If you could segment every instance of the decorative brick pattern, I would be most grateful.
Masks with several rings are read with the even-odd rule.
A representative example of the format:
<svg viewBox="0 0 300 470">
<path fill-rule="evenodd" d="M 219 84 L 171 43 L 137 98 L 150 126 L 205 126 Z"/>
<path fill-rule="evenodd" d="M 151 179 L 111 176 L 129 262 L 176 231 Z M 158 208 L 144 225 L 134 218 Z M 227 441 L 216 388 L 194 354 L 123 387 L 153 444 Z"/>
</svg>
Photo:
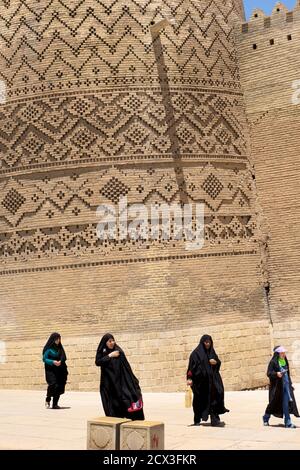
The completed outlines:
<svg viewBox="0 0 300 470">
<path fill-rule="evenodd" d="M 0 107 L 0 133 L 1 159 L 0 176 L 13 175 L 21 171 L 36 171 L 51 168 L 66 168 L 76 164 L 82 166 L 100 163 L 163 161 L 173 159 L 170 133 L 160 91 L 150 90 L 108 91 L 98 92 L 61 97 L 54 94 L 54 98 L 40 98 L 33 101 L 23 100 L 14 104 L 7 104 Z M 191 91 L 187 90 L 183 92 L 173 90 L 172 97 L 175 118 L 178 123 L 178 148 L 185 161 L 211 158 L 215 160 L 237 162 L 246 160 L 247 151 L 243 127 L 245 120 L 240 93 L 226 94 L 214 89 L 213 94 L 200 90 Z"/>
<path fill-rule="evenodd" d="M 7 84 L 7 102 L 0 105 L 0 242 L 1 275 L 0 294 L 1 339 L 12 344 L 17 338 L 24 347 L 26 339 L 41 340 L 53 330 L 59 330 L 64 337 L 88 337 L 92 332 L 110 330 L 124 334 L 124 348 L 128 345 L 127 332 L 139 331 L 139 338 L 175 331 L 178 337 L 182 331 L 220 325 L 216 331 L 231 323 L 266 320 L 267 314 L 262 286 L 261 233 L 257 220 L 258 210 L 249 155 L 250 143 L 240 79 L 233 20 L 242 14 L 242 1 L 182 0 L 175 2 L 156 0 L 80 0 L 72 2 L 53 0 L 43 3 L 32 0 L 1 2 L 0 27 L 0 79 Z M 202 202 L 205 207 L 205 247 L 199 252 L 188 252 L 183 241 L 170 240 L 103 242 L 96 238 L 96 208 L 103 203 L 116 204 L 119 196 L 126 196 L 129 203 L 159 204 L 177 202 Z M 168 374 L 178 373 L 178 379 L 163 383 L 163 390 L 178 389 L 182 379 L 183 363 L 176 371 L 175 356 L 166 366 Z M 176 19 L 157 35 L 150 26 L 165 17 Z M 86 389 L 97 382 L 92 371 L 93 379 L 72 381 L 71 386 Z M 7 366 L 0 365 L 5 385 L 28 386 L 19 377 L 16 383 L 5 382 Z M 91 353 L 79 368 L 83 375 L 90 369 Z M 157 389 L 156 378 L 152 377 L 146 387 Z M 235 387 L 243 381 L 233 377 L 228 383 Z M 143 345 L 150 354 L 153 343 Z M 149 359 L 149 372 L 155 367 Z"/>
</svg>

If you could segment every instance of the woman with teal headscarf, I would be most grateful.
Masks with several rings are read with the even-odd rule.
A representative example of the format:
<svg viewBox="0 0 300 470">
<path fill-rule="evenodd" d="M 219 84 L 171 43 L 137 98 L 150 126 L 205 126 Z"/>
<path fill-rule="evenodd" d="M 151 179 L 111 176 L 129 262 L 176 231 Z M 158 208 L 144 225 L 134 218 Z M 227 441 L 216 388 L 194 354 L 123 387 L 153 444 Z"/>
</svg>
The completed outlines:
<svg viewBox="0 0 300 470">
<path fill-rule="evenodd" d="M 66 364 L 66 354 L 61 342 L 61 335 L 58 333 L 52 333 L 43 349 L 43 360 L 45 367 L 45 375 L 48 386 L 46 400 L 45 404 L 46 408 L 50 408 L 51 398 L 53 399 L 52 409 L 59 409 L 58 400 L 59 402 L 60 395 L 64 393 L 68 372 Z"/>
</svg>

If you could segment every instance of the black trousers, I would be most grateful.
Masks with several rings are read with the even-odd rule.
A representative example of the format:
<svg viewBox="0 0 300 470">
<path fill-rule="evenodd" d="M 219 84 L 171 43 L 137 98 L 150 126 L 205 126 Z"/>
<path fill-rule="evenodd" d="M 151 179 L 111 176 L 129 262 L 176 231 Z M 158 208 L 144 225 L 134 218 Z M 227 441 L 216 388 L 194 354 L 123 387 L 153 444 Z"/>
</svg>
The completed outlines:
<svg viewBox="0 0 300 470">
<path fill-rule="evenodd" d="M 60 397 L 60 394 L 53 392 L 53 386 L 48 386 L 47 391 L 46 402 L 50 403 L 51 399 L 52 395 L 53 397 L 53 406 L 57 405 Z"/>
<path fill-rule="evenodd" d="M 203 409 L 201 401 L 201 397 L 196 387 L 194 387 L 193 390 L 193 403 L 194 419 L 194 423 L 200 423 L 202 419 L 202 414 L 201 410 Z M 210 415 L 211 423 L 213 425 L 217 424 L 221 420 L 220 419 L 219 415 L 215 412 L 212 406 L 211 405 L 209 410 L 208 415 Z"/>
</svg>

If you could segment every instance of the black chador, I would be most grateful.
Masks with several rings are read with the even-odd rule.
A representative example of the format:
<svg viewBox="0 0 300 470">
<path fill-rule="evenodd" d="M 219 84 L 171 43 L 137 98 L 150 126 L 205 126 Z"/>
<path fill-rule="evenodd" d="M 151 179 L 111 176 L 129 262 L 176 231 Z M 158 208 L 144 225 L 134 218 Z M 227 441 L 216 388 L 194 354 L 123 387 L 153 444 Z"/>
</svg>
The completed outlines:
<svg viewBox="0 0 300 470">
<path fill-rule="evenodd" d="M 97 350 L 95 364 L 101 367 L 100 394 L 104 411 L 107 416 L 132 419 L 133 420 L 144 420 L 143 403 L 142 394 L 138 380 L 133 373 L 130 365 L 122 349 L 115 343 L 111 349 L 106 344 L 111 340 L 115 341 L 113 335 L 107 333 L 101 340 Z M 114 351 L 119 351 L 118 357 L 114 357 Z"/>
<path fill-rule="evenodd" d="M 65 351 L 61 343 L 61 337 L 59 333 L 52 333 L 43 349 L 43 360 L 45 367 L 45 375 L 48 386 L 46 401 L 46 407 L 50 407 L 51 398 L 53 397 L 53 408 L 59 408 L 58 403 L 59 398 L 65 391 L 65 387 L 67 380 L 68 372 L 66 362 L 67 359 Z"/>
<path fill-rule="evenodd" d="M 219 415 L 228 412 L 224 405 L 224 388 L 220 372 L 221 363 L 214 349 L 212 338 L 208 335 L 203 335 L 197 348 L 191 353 L 189 363 L 187 374 L 187 380 L 192 380 L 194 420 L 194 424 L 199 426 L 200 420 L 207 421 L 210 414 L 211 422 L 212 426 L 221 425 Z M 210 360 L 215 360 L 215 364 L 211 364 Z"/>
<path fill-rule="evenodd" d="M 278 418 L 283 418 L 283 393 L 284 395 L 283 379 L 278 377 L 277 373 L 281 370 L 278 362 L 279 354 L 275 352 L 268 366 L 267 374 L 269 378 L 270 382 L 269 389 L 269 403 L 266 410 L 266 414 L 273 415 Z M 287 375 L 288 379 L 287 382 L 289 390 L 289 403 L 288 410 L 290 414 L 294 414 L 294 416 L 299 417 L 299 414 L 294 394 L 294 389 L 292 385 L 292 381 L 290 376 L 290 372 L 289 363 L 287 358 L 285 358 Z"/>
</svg>

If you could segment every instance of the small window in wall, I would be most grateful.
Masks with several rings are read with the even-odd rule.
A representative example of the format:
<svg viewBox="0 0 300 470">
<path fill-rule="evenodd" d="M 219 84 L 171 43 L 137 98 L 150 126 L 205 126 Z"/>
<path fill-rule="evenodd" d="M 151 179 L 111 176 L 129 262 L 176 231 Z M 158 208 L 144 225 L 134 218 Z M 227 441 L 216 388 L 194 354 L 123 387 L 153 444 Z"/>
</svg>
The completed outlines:
<svg viewBox="0 0 300 470">
<path fill-rule="evenodd" d="M 287 37 L 287 40 L 290 41 L 292 40 L 292 36 L 290 33 Z"/>
<path fill-rule="evenodd" d="M 270 45 L 274 45 L 274 39 L 270 39 Z"/>
<path fill-rule="evenodd" d="M 257 44 L 253 44 L 253 49 L 256 50 L 257 48 Z"/>
<path fill-rule="evenodd" d="M 278 7 L 276 11 L 279 12 L 282 10 Z"/>
<path fill-rule="evenodd" d="M 258 18 L 258 14 L 256 12 L 254 15 L 255 18 Z"/>
</svg>

